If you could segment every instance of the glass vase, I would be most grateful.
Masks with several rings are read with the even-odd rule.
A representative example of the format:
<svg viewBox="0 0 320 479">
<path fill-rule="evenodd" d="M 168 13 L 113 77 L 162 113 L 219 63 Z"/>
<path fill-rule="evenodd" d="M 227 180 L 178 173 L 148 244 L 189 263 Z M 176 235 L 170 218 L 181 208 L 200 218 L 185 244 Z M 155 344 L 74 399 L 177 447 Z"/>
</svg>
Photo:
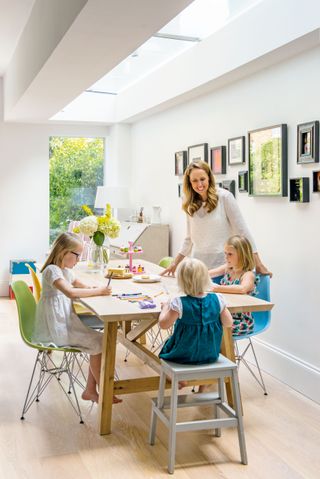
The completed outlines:
<svg viewBox="0 0 320 479">
<path fill-rule="evenodd" d="M 105 238 L 104 242 L 102 246 L 96 244 L 92 238 L 90 242 L 87 260 L 87 266 L 89 271 L 94 273 L 99 272 L 103 273 L 108 263 L 110 255 L 110 246 L 108 238 Z"/>
</svg>

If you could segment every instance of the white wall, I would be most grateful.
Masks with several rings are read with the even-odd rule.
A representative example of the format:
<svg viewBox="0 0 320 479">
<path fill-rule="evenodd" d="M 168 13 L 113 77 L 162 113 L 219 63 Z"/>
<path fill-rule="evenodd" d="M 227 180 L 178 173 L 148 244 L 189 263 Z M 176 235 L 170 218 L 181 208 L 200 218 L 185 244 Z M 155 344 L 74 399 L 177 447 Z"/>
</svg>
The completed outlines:
<svg viewBox="0 0 320 479">
<path fill-rule="evenodd" d="M 146 215 L 151 215 L 152 205 L 161 205 L 163 222 L 169 222 L 172 228 L 172 253 L 177 254 L 184 235 L 184 218 L 177 192 L 178 179 L 174 175 L 174 152 L 184 149 L 193 144 L 208 142 L 210 146 L 226 144 L 228 138 L 246 134 L 248 130 L 283 122 L 288 124 L 289 148 L 289 177 L 311 176 L 311 170 L 320 168 L 316 165 L 301 166 L 296 164 L 296 124 L 320 118 L 320 47 L 278 65 L 271 67 L 208 95 L 153 116 L 132 126 L 131 136 L 127 127 L 115 129 L 116 135 L 108 142 L 123 158 L 122 172 L 116 168 L 106 169 L 122 184 L 128 185 L 128 173 L 131 169 L 131 193 L 134 205 L 146 206 Z M 311 202 L 305 205 L 290 203 L 287 198 L 253 198 L 237 193 L 237 200 L 254 235 L 263 259 L 275 274 L 272 283 L 272 299 L 275 304 L 271 329 L 258 340 L 258 347 L 264 368 L 293 387 L 320 402 L 320 360 L 318 341 L 320 330 L 319 312 L 320 308 L 319 281 L 319 217 L 320 195 L 311 193 Z M 48 249 L 48 141 L 50 135 L 83 136 L 105 136 L 109 134 L 107 127 L 89 126 L 13 124 L 0 122 L 0 205 L 1 210 L 0 263 L 0 294 L 7 294 L 9 258 L 42 257 Z M 237 178 L 238 167 L 228 167 L 226 178 Z M 122 139 L 127 145 L 120 148 Z M 114 157 L 109 160 L 113 162 L 118 160 Z"/>
<path fill-rule="evenodd" d="M 296 126 L 300 123 L 320 119 L 320 49 L 316 48 L 278 65 L 271 67 L 208 95 L 156 115 L 135 124 L 132 129 L 132 170 L 133 174 L 132 193 L 136 202 L 149 207 L 153 204 L 162 205 L 162 221 L 170 223 L 172 230 L 172 255 L 176 254 L 184 236 L 184 218 L 177 192 L 178 179 L 174 175 L 174 152 L 186 149 L 190 145 L 206 142 L 211 146 L 226 144 L 228 138 L 245 135 L 249 130 L 281 123 L 288 123 L 288 159 L 289 177 L 310 176 L 313 169 L 320 169 L 319 165 L 296 165 Z M 272 281 L 272 299 L 275 305 L 272 315 L 272 327 L 257 344 L 264 368 L 293 387 L 320 402 L 320 358 L 319 351 L 320 323 L 319 319 L 320 303 L 319 274 L 320 194 L 311 193 L 311 202 L 307 204 L 290 203 L 287 198 L 253 198 L 244 193 L 237 193 L 237 199 L 249 226 L 255 237 L 261 257 L 274 274 Z M 244 167 L 229 167 L 225 178 L 237 180 L 237 172 Z"/>
<path fill-rule="evenodd" d="M 43 258 L 49 246 L 49 136 L 69 136 L 106 137 L 108 131 L 107 127 L 87 126 L 45 125 L 4 123 L 0 120 L 0 198 L 1 224 L 0 247 L 1 254 L 0 269 L 0 295 L 8 295 L 9 265 L 9 260 L 13 258 L 32 258 L 39 259 Z"/>
</svg>

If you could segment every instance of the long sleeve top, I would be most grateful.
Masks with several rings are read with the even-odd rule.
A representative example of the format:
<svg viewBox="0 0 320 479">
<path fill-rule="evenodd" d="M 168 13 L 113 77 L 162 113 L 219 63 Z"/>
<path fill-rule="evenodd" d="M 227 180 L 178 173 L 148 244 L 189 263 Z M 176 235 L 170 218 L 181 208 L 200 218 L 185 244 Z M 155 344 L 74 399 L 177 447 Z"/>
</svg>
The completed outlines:
<svg viewBox="0 0 320 479">
<path fill-rule="evenodd" d="M 190 255 L 204 262 L 208 268 L 214 268 L 221 265 L 225 262 L 224 251 L 224 247 L 225 243 L 229 237 L 235 234 L 244 235 L 250 242 L 254 253 L 258 251 L 252 236 L 244 220 L 238 205 L 233 195 L 228 191 L 221 188 L 217 188 L 219 200 L 216 208 L 212 212 L 208 213 L 204 204 L 193 216 L 187 215 L 187 233 L 180 253 L 184 256 Z"/>
</svg>

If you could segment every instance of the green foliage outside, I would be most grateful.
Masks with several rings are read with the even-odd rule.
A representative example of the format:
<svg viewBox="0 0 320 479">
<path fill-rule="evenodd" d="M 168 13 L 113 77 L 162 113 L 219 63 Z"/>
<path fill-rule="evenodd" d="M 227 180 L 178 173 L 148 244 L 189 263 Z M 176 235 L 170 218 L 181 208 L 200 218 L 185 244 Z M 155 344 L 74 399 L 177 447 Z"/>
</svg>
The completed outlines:
<svg viewBox="0 0 320 479">
<path fill-rule="evenodd" d="M 266 141 L 263 139 L 257 138 L 255 150 L 250 147 L 251 164 L 250 165 L 250 180 L 252 187 L 251 193 L 258 195 L 269 195 L 267 194 L 275 195 L 281 193 L 281 143 L 280 138 L 274 138 Z"/>
<path fill-rule="evenodd" d="M 85 216 L 84 212 L 81 208 L 82 204 L 86 204 L 93 208 L 94 204 L 97 186 L 103 185 L 104 149 L 104 140 L 101 138 L 80 138 L 58 137 L 50 137 L 49 141 L 50 175 L 50 243 L 57 237 L 59 233 L 67 230 L 70 220 L 78 220 Z"/>
</svg>

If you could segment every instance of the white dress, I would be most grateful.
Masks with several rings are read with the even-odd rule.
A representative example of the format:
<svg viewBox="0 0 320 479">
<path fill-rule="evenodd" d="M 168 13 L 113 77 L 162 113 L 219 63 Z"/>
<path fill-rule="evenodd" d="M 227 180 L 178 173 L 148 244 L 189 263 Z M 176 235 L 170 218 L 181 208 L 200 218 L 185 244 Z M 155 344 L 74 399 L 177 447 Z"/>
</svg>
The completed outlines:
<svg viewBox="0 0 320 479">
<path fill-rule="evenodd" d="M 40 300 L 37 306 L 36 315 L 35 328 L 33 334 L 33 341 L 44 346 L 54 345 L 59 347 L 64 346 L 73 347 L 93 355 L 101 353 L 102 349 L 102 334 L 84 325 L 76 314 L 72 311 L 72 300 L 55 287 L 53 283 L 60 278 L 65 280 L 72 284 L 74 280 L 74 276 L 71 270 L 67 269 L 62 269 L 55 265 L 48 265 L 42 273 L 42 291 Z"/>
<path fill-rule="evenodd" d="M 212 212 L 208 213 L 204 205 L 191 216 L 187 215 L 187 234 L 180 252 L 184 257 L 190 255 L 204 262 L 208 268 L 215 268 L 225 263 L 224 250 L 224 246 L 228 238 L 235 234 L 243 235 L 250 241 L 253 251 L 257 251 L 253 238 L 242 216 L 241 212 L 235 199 L 229 191 L 221 188 L 217 188 L 219 200 L 216 208 Z"/>
</svg>

